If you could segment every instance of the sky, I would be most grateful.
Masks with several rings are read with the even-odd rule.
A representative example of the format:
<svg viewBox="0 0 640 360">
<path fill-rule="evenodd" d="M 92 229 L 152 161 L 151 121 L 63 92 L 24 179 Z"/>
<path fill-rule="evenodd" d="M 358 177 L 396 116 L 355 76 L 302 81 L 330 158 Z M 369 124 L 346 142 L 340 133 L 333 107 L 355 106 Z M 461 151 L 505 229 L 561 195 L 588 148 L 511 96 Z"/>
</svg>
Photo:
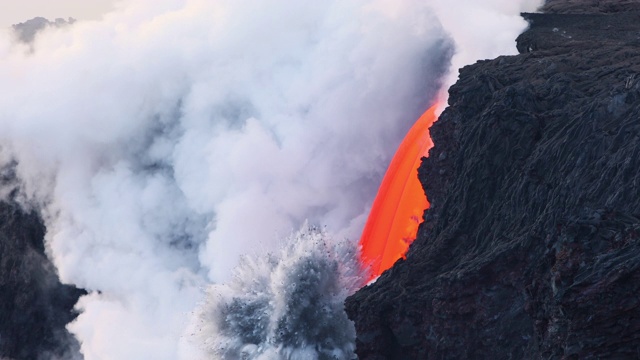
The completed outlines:
<svg viewBox="0 0 640 360">
<path fill-rule="evenodd" d="M 51 20 L 58 18 L 65 18 L 72 17 L 78 20 L 85 20 L 98 19 L 105 13 L 111 9 L 116 0 L 13 0 L 0 0 L 0 26 L 5 27 L 31 19 L 35 17 L 41 16 Z"/>
</svg>

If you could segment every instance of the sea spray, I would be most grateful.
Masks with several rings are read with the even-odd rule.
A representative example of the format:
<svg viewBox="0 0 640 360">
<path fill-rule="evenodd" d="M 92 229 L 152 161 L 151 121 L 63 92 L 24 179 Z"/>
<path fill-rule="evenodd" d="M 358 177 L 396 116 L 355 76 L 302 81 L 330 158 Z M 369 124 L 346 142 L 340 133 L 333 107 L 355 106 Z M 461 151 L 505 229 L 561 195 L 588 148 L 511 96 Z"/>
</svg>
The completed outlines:
<svg viewBox="0 0 640 360">
<path fill-rule="evenodd" d="M 195 339 L 215 359 L 352 359 L 355 346 L 355 330 L 344 310 L 344 299 L 361 285 L 363 279 L 357 259 L 357 250 L 352 241 L 336 241 L 323 229 L 305 226 L 301 230 L 290 236 L 282 250 L 261 256 L 244 256 L 236 268 L 231 282 L 210 286 L 206 300 L 195 314 L 195 320 L 191 328 Z"/>
</svg>

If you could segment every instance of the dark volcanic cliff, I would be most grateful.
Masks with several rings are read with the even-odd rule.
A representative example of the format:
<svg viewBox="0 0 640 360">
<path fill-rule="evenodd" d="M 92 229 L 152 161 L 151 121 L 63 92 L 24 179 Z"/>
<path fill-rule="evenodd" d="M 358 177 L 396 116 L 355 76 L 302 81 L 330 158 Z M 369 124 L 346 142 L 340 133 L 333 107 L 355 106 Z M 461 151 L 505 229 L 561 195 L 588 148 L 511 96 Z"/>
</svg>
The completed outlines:
<svg viewBox="0 0 640 360">
<path fill-rule="evenodd" d="M 611 14 L 623 12 L 640 11 L 640 2 L 637 0 L 547 0 L 541 10 L 542 12 L 547 13 L 578 14 Z"/>
<path fill-rule="evenodd" d="M 431 130 L 435 146 L 420 168 L 420 178 L 432 204 L 405 261 L 400 261 L 374 284 L 364 288 L 348 299 L 345 307 L 357 326 L 357 351 L 360 359 L 625 359 L 640 358 L 640 14 L 620 11 L 634 10 L 637 2 L 575 1 L 548 1 L 545 14 L 525 15 L 533 26 L 517 40 L 521 55 L 480 62 L 462 69 L 459 81 L 450 90 L 449 106 Z"/>
<path fill-rule="evenodd" d="M 15 205 L 0 201 L 0 359 L 32 360 L 67 359 L 79 356 L 79 345 L 64 327 L 77 316 L 72 307 L 84 292 L 73 287 L 60 284 L 53 266 L 46 257 L 43 240 L 45 230 L 39 217 L 34 214 L 28 214 Z"/>
</svg>

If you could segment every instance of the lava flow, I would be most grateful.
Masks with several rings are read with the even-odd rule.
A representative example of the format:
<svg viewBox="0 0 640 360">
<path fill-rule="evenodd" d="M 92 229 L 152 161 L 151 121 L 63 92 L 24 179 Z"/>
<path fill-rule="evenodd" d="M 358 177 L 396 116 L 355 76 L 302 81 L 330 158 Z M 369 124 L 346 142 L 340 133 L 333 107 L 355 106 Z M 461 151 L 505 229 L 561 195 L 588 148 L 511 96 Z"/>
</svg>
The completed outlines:
<svg viewBox="0 0 640 360">
<path fill-rule="evenodd" d="M 428 156 L 428 151 L 433 145 L 428 130 L 437 117 L 435 113 L 438 104 L 435 104 L 424 113 L 411 128 L 400 145 L 389 166 L 378 191 L 360 241 L 361 249 L 361 262 L 367 269 L 370 281 L 392 266 L 400 257 L 404 258 L 410 244 L 415 240 L 418 228 L 424 210 L 430 206 L 419 181 L 417 171 L 422 157 Z"/>
</svg>

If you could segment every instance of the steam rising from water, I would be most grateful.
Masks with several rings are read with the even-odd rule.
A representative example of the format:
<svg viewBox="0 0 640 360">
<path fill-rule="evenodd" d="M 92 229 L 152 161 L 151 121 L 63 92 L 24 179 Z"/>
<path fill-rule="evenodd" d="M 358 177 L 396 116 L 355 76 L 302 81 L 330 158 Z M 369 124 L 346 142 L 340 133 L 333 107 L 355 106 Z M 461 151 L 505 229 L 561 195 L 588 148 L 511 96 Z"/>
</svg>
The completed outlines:
<svg viewBox="0 0 640 360">
<path fill-rule="evenodd" d="M 4 166 L 14 166 L 19 179 L 20 201 L 41 211 L 47 225 L 47 248 L 63 280 L 92 291 L 77 304 L 84 313 L 68 328 L 79 338 L 86 359 L 170 359 L 202 357 L 192 339 L 205 339 L 205 348 L 223 356 L 248 352 L 254 356 L 294 358 L 315 350 L 318 356 L 335 351 L 344 355 L 352 349 L 353 330 L 338 305 L 354 285 L 336 259 L 351 269 L 344 252 L 324 243 L 327 233 L 309 231 L 281 240 L 308 220 L 327 227 L 335 239 L 348 239 L 355 243 L 384 170 L 403 134 L 437 94 L 452 55 L 452 43 L 441 22 L 458 43 L 470 46 L 456 55 L 457 62 L 493 56 L 513 47 L 512 40 L 525 24 L 516 16 L 525 0 L 513 6 L 504 1 L 451 2 L 412 0 L 344 1 L 250 0 L 140 0 L 121 3 L 119 8 L 98 22 L 84 22 L 39 33 L 31 45 L 17 44 L 9 31 L 0 34 L 0 139 Z M 478 33 L 490 28 L 503 33 L 478 44 L 466 42 L 454 17 L 467 18 L 481 7 L 493 15 L 490 25 L 477 20 Z M 321 309 L 308 308 L 315 320 L 325 308 L 334 334 L 321 335 L 323 327 L 309 321 L 306 314 L 282 313 L 310 295 L 324 295 Z M 204 329 L 194 337 L 185 332 L 196 305 L 203 300 L 203 287 L 216 282 L 198 313 Z M 289 288 L 302 273 L 307 285 L 301 293 Z M 283 256 L 255 257 L 284 246 Z M 248 282 L 248 275 L 257 271 L 259 283 Z M 264 332 L 247 336 L 247 328 L 258 330 L 264 325 Z M 311 344 L 316 339 L 330 339 L 333 344 Z M 225 328 L 221 319 L 236 319 Z M 239 265 L 234 279 L 230 270 Z M 258 311 L 272 312 L 262 318 Z"/>
</svg>

